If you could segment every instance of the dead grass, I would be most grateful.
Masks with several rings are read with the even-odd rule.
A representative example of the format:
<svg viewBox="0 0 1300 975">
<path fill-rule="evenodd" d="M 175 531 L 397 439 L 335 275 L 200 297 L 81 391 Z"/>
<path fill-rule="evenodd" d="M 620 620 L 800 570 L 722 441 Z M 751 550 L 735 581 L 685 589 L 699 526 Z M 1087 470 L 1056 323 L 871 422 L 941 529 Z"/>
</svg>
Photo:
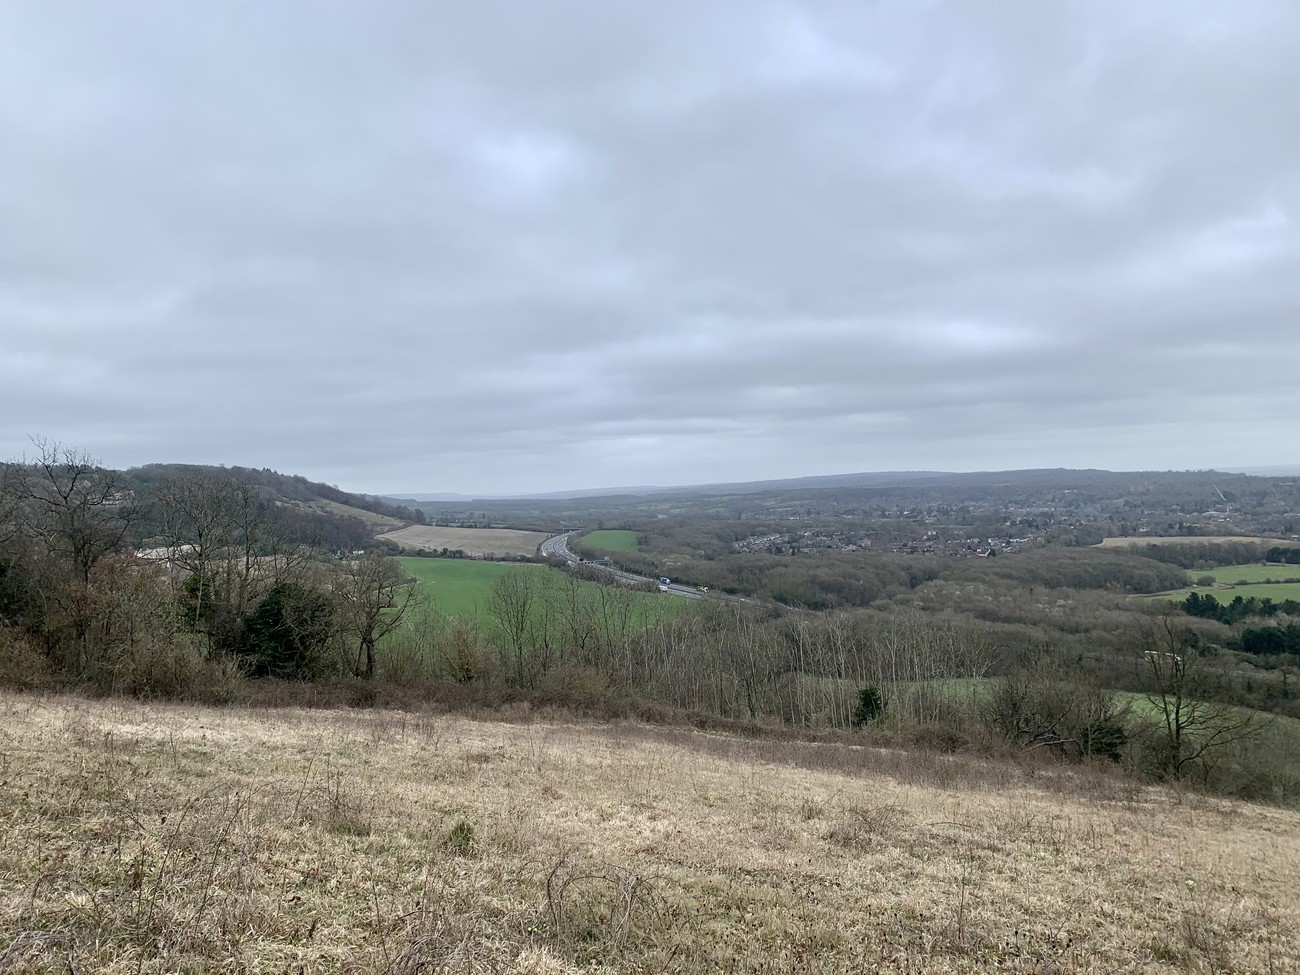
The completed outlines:
<svg viewBox="0 0 1300 975">
<path fill-rule="evenodd" d="M 1151 545 L 1190 544 L 1218 544 L 1242 542 L 1268 542 L 1277 540 L 1268 537 L 1235 535 L 1205 536 L 1159 536 L 1147 534 L 1137 536 L 1109 537 L 1104 539 L 1094 547 L 1131 547 Z"/>
<path fill-rule="evenodd" d="M 530 973 L 605 972 L 1300 972 L 1300 816 L 1281 810 L 1145 790 L 1053 766 L 1011 772 L 950 757 L 909 764 L 907 757 L 839 746 L 788 745 L 632 725 L 498 724 L 399 712 L 248 711 L 0 695 L 0 972 Z"/>
<path fill-rule="evenodd" d="M 480 557 L 486 554 L 532 556 L 536 553 L 538 545 L 548 537 L 545 533 L 510 529 L 464 528 L 413 525 L 399 530 L 384 533 L 380 538 L 397 543 L 404 549 L 415 551 L 425 550 L 436 551 L 446 548 L 452 550 L 460 549 L 470 556 Z"/>
<path fill-rule="evenodd" d="M 400 519 L 333 501 L 324 499 L 319 499 L 304 505 L 298 505 L 330 514 L 356 517 L 362 521 L 374 531 L 396 527 L 404 524 Z"/>
</svg>

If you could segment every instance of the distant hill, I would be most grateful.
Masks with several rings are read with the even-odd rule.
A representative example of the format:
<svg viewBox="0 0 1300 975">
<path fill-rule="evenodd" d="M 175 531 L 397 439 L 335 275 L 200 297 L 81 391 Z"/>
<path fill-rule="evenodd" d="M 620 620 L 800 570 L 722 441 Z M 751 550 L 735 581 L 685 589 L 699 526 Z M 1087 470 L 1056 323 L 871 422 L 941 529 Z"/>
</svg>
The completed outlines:
<svg viewBox="0 0 1300 975">
<path fill-rule="evenodd" d="M 1233 466 L 1220 468 L 1224 471 L 1249 475 L 1278 477 L 1285 476 L 1300 476 L 1300 464 L 1253 467 L 1237 467 Z"/>
<path fill-rule="evenodd" d="M 1217 473 L 1213 471 L 1191 472 L 1118 472 L 1096 469 L 1054 468 L 971 472 L 917 471 L 862 472 L 740 482 L 725 482 L 671 486 L 625 486 L 523 494 L 470 496 L 452 493 L 410 494 L 400 498 L 385 496 L 388 501 L 413 505 L 444 502 L 598 499 L 636 498 L 663 495 L 686 497 L 698 495 L 783 493 L 803 491 L 918 487 L 1059 486 L 1074 487 L 1090 484 L 1127 482 L 1136 477 L 1147 478 Z M 1248 473 L 1265 473 L 1260 469 Z"/>
<path fill-rule="evenodd" d="M 669 486 L 657 485 L 625 486 L 575 489 L 540 493 L 471 495 L 448 492 L 383 495 L 384 500 L 395 503 L 422 504 L 436 502 L 505 501 L 520 500 L 564 500 L 589 498 L 645 497 L 662 494 L 675 495 L 733 493 L 759 493 L 767 491 L 866 486 L 896 486 L 915 483 L 919 480 L 958 476 L 943 472 L 883 472 L 808 476 L 796 478 L 746 482 L 732 482 Z"/>
</svg>

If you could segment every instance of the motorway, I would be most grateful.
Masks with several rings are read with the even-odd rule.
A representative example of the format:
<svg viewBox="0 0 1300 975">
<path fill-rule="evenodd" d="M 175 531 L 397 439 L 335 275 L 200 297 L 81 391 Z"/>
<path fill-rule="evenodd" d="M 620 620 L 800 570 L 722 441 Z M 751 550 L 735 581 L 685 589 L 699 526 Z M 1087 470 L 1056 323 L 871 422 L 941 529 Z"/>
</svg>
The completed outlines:
<svg viewBox="0 0 1300 975">
<path fill-rule="evenodd" d="M 659 590 L 669 594 L 692 599 L 703 599 L 706 595 L 693 587 L 675 584 L 663 586 L 655 579 L 638 575 L 595 562 L 586 562 L 567 548 L 568 537 L 576 533 L 571 531 L 554 536 L 543 541 L 539 547 L 540 554 L 545 557 L 558 557 L 572 564 L 581 563 L 611 574 L 619 581 L 631 585 L 640 585 L 649 584 L 659 586 Z"/>
</svg>

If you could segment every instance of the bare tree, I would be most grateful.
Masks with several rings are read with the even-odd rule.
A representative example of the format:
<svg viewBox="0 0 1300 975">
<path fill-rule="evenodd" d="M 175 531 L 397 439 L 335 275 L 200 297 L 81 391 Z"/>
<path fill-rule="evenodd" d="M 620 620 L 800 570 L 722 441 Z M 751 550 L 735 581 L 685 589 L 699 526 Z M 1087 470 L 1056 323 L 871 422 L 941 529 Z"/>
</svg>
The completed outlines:
<svg viewBox="0 0 1300 975">
<path fill-rule="evenodd" d="M 1044 748 L 1070 755 L 1102 755 L 1118 759 L 1125 735 L 1120 723 L 1123 713 L 1114 694 L 1062 660 L 1050 646 L 1033 647 L 1022 654 L 1008 673 L 994 679 L 980 708 L 987 723 L 1009 740 L 1028 750 Z"/>
<path fill-rule="evenodd" d="M 540 595 L 531 573 L 526 571 L 511 571 L 501 576 L 493 586 L 486 608 L 498 630 L 502 641 L 502 669 L 523 686 L 530 680 L 528 655 L 530 634 L 534 626 L 534 617 L 540 604 Z"/>
<path fill-rule="evenodd" d="M 0 545 L 6 545 L 15 539 L 19 533 L 18 515 L 20 499 L 22 492 L 22 469 L 19 465 L 11 463 L 0 463 Z"/>
<path fill-rule="evenodd" d="M 788 672 L 789 652 L 778 634 L 758 612 L 745 608 L 732 608 L 719 642 L 721 656 L 733 676 L 748 718 L 754 720 L 767 711 L 767 696 L 771 686 L 781 674 Z"/>
<path fill-rule="evenodd" d="M 566 574 L 558 589 L 557 595 L 559 616 L 563 630 L 564 639 L 568 649 L 581 666 L 590 664 L 589 650 L 597 635 L 596 610 L 588 589 L 578 577 L 571 572 Z"/>
<path fill-rule="evenodd" d="M 1160 763 L 1166 773 L 1178 780 L 1197 767 L 1207 776 L 1220 752 L 1236 743 L 1257 737 L 1264 730 L 1264 720 L 1255 712 L 1213 699 L 1221 690 L 1221 675 L 1217 673 L 1191 630 L 1177 626 L 1171 618 L 1165 616 L 1158 623 L 1146 626 L 1141 633 L 1142 665 L 1148 688 L 1146 698 L 1154 710 L 1159 725 L 1162 749 Z"/>
<path fill-rule="evenodd" d="M 369 552 L 346 564 L 336 590 L 340 600 L 341 617 L 345 631 L 357 644 L 357 655 L 353 670 L 361 676 L 372 679 L 376 672 L 376 647 L 380 640 L 401 626 L 415 597 L 416 588 L 412 580 L 405 576 L 396 560 L 379 552 Z"/>
<path fill-rule="evenodd" d="M 156 506 L 164 556 L 184 585 L 192 629 L 206 634 L 210 643 L 232 650 L 241 642 L 244 622 L 258 600 L 278 585 L 298 580 L 309 557 L 305 547 L 289 542 L 282 518 L 264 502 L 256 485 L 232 476 L 202 470 L 171 479 L 160 486 Z"/>
<path fill-rule="evenodd" d="M 191 623 L 196 632 L 219 598 L 216 589 L 220 577 L 219 566 L 222 560 L 229 561 L 236 543 L 238 519 L 236 514 L 232 479 L 203 472 L 173 479 L 162 485 L 158 497 L 159 516 L 166 559 L 182 576 L 192 599 Z"/>
<path fill-rule="evenodd" d="M 39 454 L 34 461 L 20 465 L 16 474 L 11 473 L 14 500 L 20 528 L 43 545 L 49 555 L 59 560 L 84 583 L 89 581 L 92 569 L 99 560 L 123 548 L 132 520 L 133 510 L 116 472 L 103 468 L 85 452 L 42 439 L 33 440 Z"/>
<path fill-rule="evenodd" d="M 49 650 L 63 652 L 65 665 L 75 673 L 83 673 L 90 654 L 90 629 L 95 619 L 95 601 L 90 591 L 95 567 L 105 558 L 125 548 L 134 512 L 129 495 L 124 490 L 115 472 L 105 469 L 84 452 L 41 439 L 33 440 L 38 456 L 10 466 L 7 476 L 14 540 L 28 549 L 28 585 L 42 621 Z"/>
</svg>

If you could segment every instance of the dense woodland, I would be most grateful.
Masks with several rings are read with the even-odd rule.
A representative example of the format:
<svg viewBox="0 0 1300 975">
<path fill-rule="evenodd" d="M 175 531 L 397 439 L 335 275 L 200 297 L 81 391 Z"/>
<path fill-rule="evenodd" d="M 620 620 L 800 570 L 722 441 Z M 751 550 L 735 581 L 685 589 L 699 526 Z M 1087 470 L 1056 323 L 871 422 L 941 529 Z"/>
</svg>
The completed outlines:
<svg viewBox="0 0 1300 975">
<path fill-rule="evenodd" d="M 158 465 L 124 472 L 104 469 L 80 451 L 39 443 L 37 458 L 7 464 L 0 493 L 0 681 L 28 689 L 72 687 L 104 693 L 236 702 L 279 688 L 341 688 L 345 699 L 364 703 L 400 687 L 424 701 L 524 701 L 589 711 L 813 734 L 856 734 L 878 742 L 1069 761 L 1110 762 L 1134 775 L 1176 778 L 1209 788 L 1289 802 L 1300 800 L 1293 715 L 1300 715 L 1296 606 L 1286 603 L 1176 603 L 1140 597 L 1189 585 L 1188 571 L 1249 560 L 1289 561 L 1293 547 L 1279 538 L 1242 543 L 1158 542 L 1135 550 L 1081 547 L 1078 527 L 995 552 L 989 538 L 1023 539 L 1027 523 L 1061 525 L 1060 513 L 950 511 L 950 515 L 840 519 L 834 526 L 856 549 L 805 544 L 778 552 L 741 551 L 752 539 L 791 533 L 785 520 L 670 517 L 598 519 L 637 532 L 639 550 L 618 556 L 626 568 L 708 587 L 717 594 L 670 619 L 646 613 L 645 595 L 567 574 L 517 573 L 503 577 L 491 594 L 487 625 L 443 617 L 426 606 L 373 533 L 394 524 L 445 517 L 264 471 Z M 945 556 L 878 551 L 912 531 L 934 539 L 956 524 L 974 528 L 984 550 L 954 548 Z M 813 513 L 797 537 L 821 538 L 828 520 Z M 1273 488 L 1256 492 L 1273 505 Z"/>
</svg>

